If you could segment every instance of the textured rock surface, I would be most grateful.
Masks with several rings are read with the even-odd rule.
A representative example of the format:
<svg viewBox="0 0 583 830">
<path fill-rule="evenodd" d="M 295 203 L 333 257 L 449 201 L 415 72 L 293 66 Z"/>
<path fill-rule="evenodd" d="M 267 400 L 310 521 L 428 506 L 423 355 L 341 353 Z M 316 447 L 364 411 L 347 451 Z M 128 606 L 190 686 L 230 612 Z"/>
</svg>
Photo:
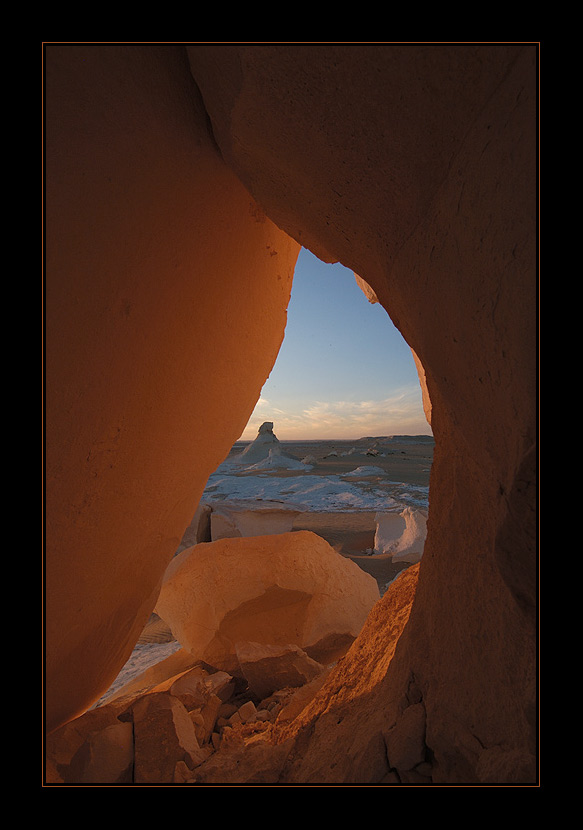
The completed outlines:
<svg viewBox="0 0 583 830">
<path fill-rule="evenodd" d="M 140 684 L 140 690 L 89 712 L 53 731 L 47 741 L 46 778 L 49 784 L 121 784 L 158 785 L 200 783 L 275 783 L 279 778 L 293 741 L 278 741 L 274 735 L 280 714 L 299 713 L 314 696 L 317 688 L 312 682 L 299 689 L 286 688 L 260 702 L 253 691 L 236 691 L 241 684 L 223 672 L 206 669 L 198 664 L 191 669 L 176 675 L 169 674 L 157 685 Z M 166 668 L 172 673 L 172 666 L 166 661 Z M 327 673 L 322 672 L 320 685 Z"/>
<path fill-rule="evenodd" d="M 206 758 L 197 741 L 194 725 L 184 705 L 173 695 L 166 693 L 158 693 L 145 696 L 137 702 L 133 709 L 135 767 L 134 782 L 140 784 L 173 782 L 177 762 L 184 762 L 189 769 L 193 769 Z"/>
<path fill-rule="evenodd" d="M 70 779 L 80 784 L 124 784 L 133 783 L 134 765 L 134 742 L 133 727 L 131 723 L 118 721 L 91 733 L 73 758 L 69 771 Z"/>
<path fill-rule="evenodd" d="M 315 696 L 294 719 L 281 725 L 278 740 L 285 742 L 291 739 L 294 747 L 281 779 L 289 783 L 380 783 L 390 771 L 384 734 L 395 722 L 396 718 L 385 705 L 386 688 L 399 641 L 409 620 L 416 594 L 420 564 L 410 567 L 399 576 L 372 610 L 362 630 L 348 652 L 330 673 Z M 397 771 L 391 783 L 399 783 Z M 401 706 L 408 693 L 398 702 Z"/>
<path fill-rule="evenodd" d="M 171 628 L 176 639 L 198 659 L 231 670 L 236 666 L 236 642 L 245 641 L 276 645 L 296 644 L 321 663 L 323 657 L 331 658 L 340 646 L 344 651 L 358 634 L 370 610 L 379 597 L 377 582 L 352 562 L 336 553 L 324 539 L 309 531 L 299 531 L 285 534 L 248 538 L 233 538 L 196 546 L 176 556 L 168 567 L 155 610 Z"/>
<path fill-rule="evenodd" d="M 534 614 L 536 599 L 536 233 L 536 45 L 507 42 L 503 44 L 360 44 L 189 45 L 190 63 L 224 157 L 277 224 L 324 259 L 340 261 L 365 280 L 405 337 L 423 369 L 436 445 L 432 470 L 428 532 L 415 608 L 380 705 L 395 714 L 411 673 L 420 678 L 427 717 L 427 734 L 444 781 L 477 780 L 480 748 L 505 747 L 499 774 L 505 778 L 513 750 L 531 760 L 529 772 L 521 762 L 519 775 L 531 780 L 536 776 L 536 660 Z M 491 777 L 497 754 L 492 752 L 488 773 Z"/>
<path fill-rule="evenodd" d="M 106 690 L 124 664 L 152 610 L 165 567 L 176 550 L 208 478 L 242 432 L 271 369 L 283 337 L 292 274 L 299 246 L 274 226 L 219 156 L 182 49 L 174 46 L 118 44 L 50 44 L 46 54 L 46 275 L 46 372 L 46 705 L 48 729 L 84 711 Z"/>
<path fill-rule="evenodd" d="M 185 531 L 176 552 L 178 552 L 201 542 L 206 542 L 211 541 L 211 506 L 205 503 L 201 503 L 197 508 L 194 516 Z"/>
<path fill-rule="evenodd" d="M 252 674 L 254 663 L 261 683 L 253 690 L 244 681 L 199 663 L 176 673 L 177 663 L 166 659 L 157 668 L 155 681 L 151 671 L 115 699 L 54 730 L 47 742 L 47 781 L 54 784 L 131 784 L 264 783 L 293 782 L 297 764 L 305 751 L 305 738 L 323 715 L 320 739 L 324 744 L 349 728 L 360 748 L 356 762 L 349 757 L 341 759 L 338 780 L 349 771 L 349 781 L 397 783 L 405 776 L 430 775 L 427 762 L 416 763 L 424 750 L 421 718 L 403 717 L 403 725 L 389 724 L 383 733 L 383 712 L 375 707 L 374 691 L 385 676 L 399 635 L 408 616 L 417 580 L 417 570 L 413 567 L 407 577 L 399 579 L 390 589 L 390 599 L 382 599 L 384 611 L 389 611 L 392 624 L 387 630 L 383 614 L 373 613 L 367 622 L 366 640 L 358 641 L 338 665 L 325 668 L 314 663 L 297 648 L 240 643 L 239 652 Z M 393 762 L 408 769 L 390 769 L 387 752 L 390 746 Z M 381 665 L 373 664 L 379 651 L 380 638 L 384 647 Z M 313 780 L 327 781 L 326 771 L 319 770 Z M 270 688 L 277 689 L 262 699 L 259 693 Z M 371 707 L 376 723 L 370 735 Z M 349 706 L 363 696 L 364 706 Z M 277 687 L 290 681 L 291 666 L 293 686 Z M 313 765 L 311 752 L 306 760 Z"/>
<path fill-rule="evenodd" d="M 274 646 L 270 644 L 246 643 L 236 643 L 235 649 L 239 668 L 251 691 L 262 700 L 280 689 L 301 687 L 318 677 L 323 672 L 324 667 L 312 659 L 296 645 Z"/>
</svg>

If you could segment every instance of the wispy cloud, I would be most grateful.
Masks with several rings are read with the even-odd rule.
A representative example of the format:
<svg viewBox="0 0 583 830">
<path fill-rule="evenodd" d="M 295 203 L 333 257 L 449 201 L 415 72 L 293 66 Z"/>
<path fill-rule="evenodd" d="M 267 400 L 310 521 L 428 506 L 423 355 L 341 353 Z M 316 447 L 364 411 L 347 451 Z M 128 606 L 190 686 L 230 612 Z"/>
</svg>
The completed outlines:
<svg viewBox="0 0 583 830">
<path fill-rule="evenodd" d="M 245 439 L 253 438 L 263 420 L 274 420 L 276 434 L 282 439 L 337 438 L 354 439 L 367 435 L 428 433 L 429 429 L 423 411 L 420 387 L 402 388 L 384 399 L 357 401 L 325 401 L 299 402 L 297 407 L 284 408 L 269 405 L 264 399 L 260 399 L 243 435 Z"/>
</svg>

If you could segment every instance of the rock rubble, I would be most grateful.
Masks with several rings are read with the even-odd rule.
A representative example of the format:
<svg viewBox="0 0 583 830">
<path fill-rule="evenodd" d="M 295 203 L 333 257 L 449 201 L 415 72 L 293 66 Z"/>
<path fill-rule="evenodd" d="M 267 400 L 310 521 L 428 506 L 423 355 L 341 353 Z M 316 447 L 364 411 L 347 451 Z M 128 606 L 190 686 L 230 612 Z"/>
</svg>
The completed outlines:
<svg viewBox="0 0 583 830">
<path fill-rule="evenodd" d="M 179 674 L 140 692 L 119 697 L 69 723 L 50 735 L 47 742 L 47 782 L 54 784 L 151 785 L 231 782 L 234 775 L 244 783 L 266 783 L 277 780 L 290 743 L 279 744 L 272 739 L 272 730 L 278 721 L 286 723 L 310 702 L 326 678 L 329 668 L 316 663 L 297 647 L 267 647 L 251 643 L 240 643 L 237 648 L 241 658 L 241 669 L 237 677 L 200 662 Z M 246 761 L 235 775 L 234 770 L 243 753 Z M 276 678 L 288 684 L 280 689 Z"/>
</svg>

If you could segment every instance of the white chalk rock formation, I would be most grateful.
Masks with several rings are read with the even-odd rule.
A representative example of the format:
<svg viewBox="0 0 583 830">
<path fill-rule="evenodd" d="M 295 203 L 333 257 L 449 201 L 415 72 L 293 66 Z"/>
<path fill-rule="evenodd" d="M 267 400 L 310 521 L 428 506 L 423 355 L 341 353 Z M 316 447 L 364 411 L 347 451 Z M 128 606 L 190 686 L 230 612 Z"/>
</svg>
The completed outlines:
<svg viewBox="0 0 583 830">
<path fill-rule="evenodd" d="M 392 562 L 418 563 L 422 556 L 427 534 L 427 514 L 424 510 L 407 507 L 400 513 L 377 513 L 375 517 L 376 526 L 374 546 L 374 554 L 392 554 Z"/>
<path fill-rule="evenodd" d="M 167 622 L 176 638 L 195 657 L 227 672 L 237 668 L 236 643 L 243 641 L 275 645 L 296 644 L 313 659 L 321 663 L 334 659 L 350 645 L 359 632 L 370 610 L 380 596 L 376 580 L 362 570 L 353 562 L 337 553 L 324 539 L 309 531 L 248 538 L 233 538 L 200 544 L 174 557 L 167 569 L 156 607 L 156 613 Z"/>
<path fill-rule="evenodd" d="M 250 444 L 239 454 L 226 460 L 219 468 L 220 471 L 229 472 L 239 471 L 246 473 L 286 469 L 291 470 L 307 470 L 311 469 L 305 463 L 284 452 L 278 439 L 273 430 L 273 422 L 264 422 L 259 428 L 257 436 L 254 441 Z"/>
<path fill-rule="evenodd" d="M 406 526 L 405 520 L 401 513 L 393 512 L 377 512 L 375 516 L 375 522 L 376 528 L 374 542 L 374 554 L 384 554 L 389 553 L 396 548 L 398 541 L 404 533 Z"/>
<path fill-rule="evenodd" d="M 342 474 L 342 477 L 364 478 L 371 477 L 386 476 L 386 471 L 379 467 L 371 465 L 362 465 L 349 472 Z"/>
<path fill-rule="evenodd" d="M 268 456 L 260 461 L 246 468 L 247 472 L 278 470 L 284 469 L 289 470 L 308 471 L 312 467 L 303 461 L 300 461 L 282 452 L 280 448 L 269 448 Z"/>
<path fill-rule="evenodd" d="M 211 540 L 216 541 L 223 538 L 228 538 L 271 535 L 291 532 L 295 517 L 305 511 L 305 506 L 278 501 L 267 501 L 233 500 L 214 504 L 211 516 Z"/>
<path fill-rule="evenodd" d="M 274 426 L 273 422 L 265 422 L 258 428 L 258 433 L 254 441 L 250 444 L 237 456 L 233 460 L 239 464 L 251 465 L 266 459 L 269 455 L 270 450 L 281 451 L 280 443 L 273 431 Z"/>
</svg>

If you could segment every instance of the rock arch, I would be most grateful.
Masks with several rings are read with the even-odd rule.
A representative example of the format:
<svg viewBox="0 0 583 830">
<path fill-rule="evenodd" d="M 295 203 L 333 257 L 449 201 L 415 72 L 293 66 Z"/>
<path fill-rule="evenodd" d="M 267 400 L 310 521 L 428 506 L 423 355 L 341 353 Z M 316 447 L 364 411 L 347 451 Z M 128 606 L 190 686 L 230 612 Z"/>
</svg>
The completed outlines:
<svg viewBox="0 0 583 830">
<path fill-rule="evenodd" d="M 534 469 L 536 435 L 536 44 L 50 44 L 46 46 L 46 543 L 47 727 L 52 728 L 84 711 L 107 687 L 125 660 L 155 601 L 159 582 L 208 476 L 243 429 L 281 345 L 294 261 L 302 244 L 327 261 L 340 261 L 367 281 L 422 363 L 431 402 L 436 449 L 432 474 L 429 530 L 414 606 L 385 681 L 370 705 L 368 746 L 378 746 L 375 736 L 399 724 L 408 703 L 424 704 L 425 738 L 434 762 L 434 781 L 534 781 L 536 730 Z M 333 780 L 333 763 L 324 749 L 289 778 Z M 328 745 L 331 757 L 351 733 L 351 712 Z"/>
</svg>

